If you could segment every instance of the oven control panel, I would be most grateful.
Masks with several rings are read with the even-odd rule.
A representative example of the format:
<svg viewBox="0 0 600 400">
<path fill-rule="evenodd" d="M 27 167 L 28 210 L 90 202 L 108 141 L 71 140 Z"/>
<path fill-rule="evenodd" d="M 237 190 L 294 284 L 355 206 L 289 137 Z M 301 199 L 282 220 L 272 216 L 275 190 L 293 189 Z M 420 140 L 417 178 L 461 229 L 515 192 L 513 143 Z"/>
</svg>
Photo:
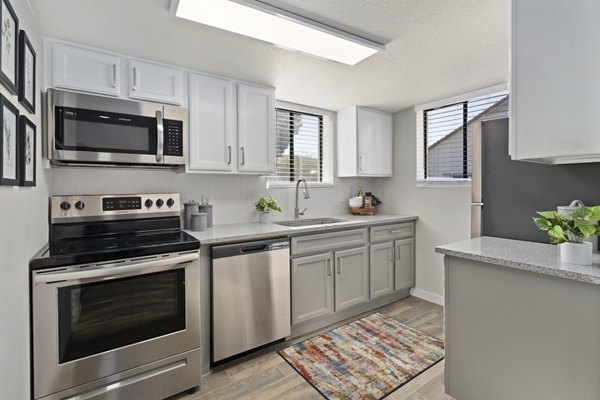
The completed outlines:
<svg viewBox="0 0 600 400">
<path fill-rule="evenodd" d="M 134 197 L 114 197 L 102 198 L 102 210 L 105 211 L 136 210 L 141 209 L 142 202 L 142 198 L 138 196 Z"/>
<path fill-rule="evenodd" d="M 179 194 L 175 193 L 168 194 L 147 194 L 125 195 L 93 195 L 71 196 L 52 196 L 50 203 L 50 215 L 52 223 L 63 222 L 75 222 L 84 220 L 95 221 L 130 218 L 131 219 L 154 217 L 165 217 L 180 216 L 181 208 Z"/>
</svg>

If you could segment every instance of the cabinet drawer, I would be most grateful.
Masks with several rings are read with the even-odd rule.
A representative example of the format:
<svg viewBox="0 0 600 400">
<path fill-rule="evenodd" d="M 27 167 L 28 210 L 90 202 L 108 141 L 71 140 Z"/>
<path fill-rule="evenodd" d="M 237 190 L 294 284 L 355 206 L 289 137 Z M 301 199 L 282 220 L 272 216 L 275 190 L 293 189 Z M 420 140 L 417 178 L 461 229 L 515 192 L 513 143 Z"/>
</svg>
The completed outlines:
<svg viewBox="0 0 600 400">
<path fill-rule="evenodd" d="M 355 230 L 348 230 L 294 237 L 291 238 L 291 252 L 292 256 L 322 252 L 328 252 L 343 248 L 359 246 L 363 245 L 368 241 L 366 229 L 357 229 Z"/>
<path fill-rule="evenodd" d="M 414 223 L 410 222 L 411 223 L 403 223 L 386 225 L 371 227 L 370 230 L 370 241 L 373 242 L 389 240 L 412 237 L 414 236 Z"/>
</svg>

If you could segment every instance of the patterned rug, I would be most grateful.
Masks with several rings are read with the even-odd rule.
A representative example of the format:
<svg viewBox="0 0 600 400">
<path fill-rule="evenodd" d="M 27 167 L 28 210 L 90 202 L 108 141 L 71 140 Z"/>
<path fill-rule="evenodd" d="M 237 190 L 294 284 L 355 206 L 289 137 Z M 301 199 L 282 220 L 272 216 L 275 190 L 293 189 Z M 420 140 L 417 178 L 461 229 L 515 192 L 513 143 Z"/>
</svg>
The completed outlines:
<svg viewBox="0 0 600 400">
<path fill-rule="evenodd" d="M 289 364 L 326 398 L 332 400 L 373 400 L 382 399 L 444 358 L 444 342 L 379 313 L 375 313 L 369 316 L 286 348 L 278 352 Z"/>
</svg>

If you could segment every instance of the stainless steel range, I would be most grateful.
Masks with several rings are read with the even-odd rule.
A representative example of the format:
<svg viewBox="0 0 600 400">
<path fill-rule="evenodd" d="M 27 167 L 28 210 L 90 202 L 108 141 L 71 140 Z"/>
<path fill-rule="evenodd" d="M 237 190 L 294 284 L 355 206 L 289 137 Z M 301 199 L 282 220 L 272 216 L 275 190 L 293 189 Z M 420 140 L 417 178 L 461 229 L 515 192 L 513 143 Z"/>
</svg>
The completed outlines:
<svg viewBox="0 0 600 400">
<path fill-rule="evenodd" d="M 180 202 L 178 194 L 66 196 L 52 197 L 50 201 L 50 244 L 31 260 L 33 399 L 113 399 L 142 400 L 160 399 L 199 386 L 201 373 L 199 281 L 199 242 L 180 230 Z"/>
</svg>

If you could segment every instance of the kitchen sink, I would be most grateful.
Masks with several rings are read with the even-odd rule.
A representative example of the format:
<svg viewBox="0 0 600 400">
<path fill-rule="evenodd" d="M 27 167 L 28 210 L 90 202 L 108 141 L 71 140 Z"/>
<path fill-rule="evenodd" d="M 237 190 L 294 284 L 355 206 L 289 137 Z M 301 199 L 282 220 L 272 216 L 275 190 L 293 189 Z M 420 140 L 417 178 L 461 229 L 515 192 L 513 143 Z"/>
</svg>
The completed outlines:
<svg viewBox="0 0 600 400">
<path fill-rule="evenodd" d="M 312 218 L 308 219 L 301 219 L 284 221 L 274 222 L 276 224 L 280 225 L 294 228 L 295 227 L 303 227 L 314 226 L 327 225 L 348 222 L 348 220 L 336 218 Z"/>
</svg>

